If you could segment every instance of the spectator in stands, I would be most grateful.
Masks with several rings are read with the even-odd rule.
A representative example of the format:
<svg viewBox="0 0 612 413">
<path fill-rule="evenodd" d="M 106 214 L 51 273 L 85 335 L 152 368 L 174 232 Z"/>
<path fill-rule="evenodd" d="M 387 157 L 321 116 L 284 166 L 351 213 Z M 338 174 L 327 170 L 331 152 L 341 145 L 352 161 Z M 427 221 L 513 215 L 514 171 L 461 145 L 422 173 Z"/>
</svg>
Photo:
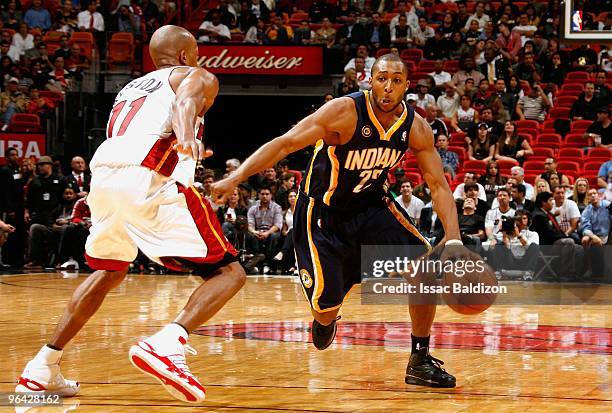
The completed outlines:
<svg viewBox="0 0 612 413">
<path fill-rule="evenodd" d="M 225 205 L 220 205 L 217 211 L 217 217 L 222 226 L 222 229 L 224 234 L 233 245 L 236 241 L 236 231 L 235 224 L 238 216 L 247 216 L 248 211 L 246 202 L 237 187 L 234 192 Z"/>
<path fill-rule="evenodd" d="M 453 82 L 448 82 L 445 89 L 445 94 L 441 95 L 437 100 L 437 105 L 439 110 L 442 117 L 450 121 L 459 107 L 459 96 L 456 92 L 456 88 Z"/>
<path fill-rule="evenodd" d="M 1 15 L 1 19 L 4 24 L 3 28 L 9 28 L 14 30 L 18 30 L 20 24 L 23 20 L 23 16 L 21 10 L 17 10 L 17 4 L 16 0 L 9 0 L 5 10 L 2 10 Z"/>
<path fill-rule="evenodd" d="M 533 186 L 524 180 L 525 177 L 523 168 L 519 166 L 515 166 L 510 169 L 511 175 L 516 181 L 517 185 L 523 185 L 525 188 L 525 197 L 529 200 L 533 200 L 535 196 L 535 190 Z"/>
<path fill-rule="evenodd" d="M 520 270 L 525 272 L 524 280 L 531 280 L 537 263 L 539 248 L 539 237 L 537 233 L 529 230 L 530 220 L 530 212 L 525 210 L 516 211 L 513 219 L 507 219 L 506 224 L 502 223 L 502 242 L 497 244 L 491 254 L 492 265 L 495 269 L 497 273 L 503 273 L 504 270 Z"/>
<path fill-rule="evenodd" d="M 31 8 L 27 10 L 24 16 L 24 22 L 31 28 L 38 28 L 42 30 L 49 30 L 52 24 L 50 12 L 42 6 L 42 0 L 33 0 Z"/>
<path fill-rule="evenodd" d="M 53 91 L 60 92 L 64 92 L 68 90 L 71 85 L 71 83 L 74 75 L 65 69 L 65 62 L 63 57 L 59 56 L 54 59 L 53 63 L 54 67 L 52 71 L 48 73 L 49 84 L 48 85 L 48 89 Z"/>
<path fill-rule="evenodd" d="M 482 79 L 479 84 L 477 89 L 472 96 L 473 106 L 477 111 L 481 111 L 487 104 L 487 101 L 492 92 L 489 87 L 490 87 L 489 83 L 487 79 Z"/>
<path fill-rule="evenodd" d="M 539 82 L 534 82 L 528 94 L 519 99 L 516 108 L 516 113 L 520 120 L 535 120 L 540 122 L 544 121 L 546 114 L 546 109 L 551 106 L 548 98 L 540 86 Z"/>
<path fill-rule="evenodd" d="M 345 71 L 345 74 L 342 82 L 338 83 L 336 86 L 336 90 L 335 94 L 337 97 L 341 97 L 351 93 L 358 92 L 360 87 L 357 84 L 356 76 L 356 72 L 354 68 L 350 68 Z"/>
<path fill-rule="evenodd" d="M 258 18 L 255 25 L 251 26 L 246 33 L 244 40 L 244 43 L 256 44 L 263 45 L 266 37 L 265 23 L 262 19 Z"/>
<path fill-rule="evenodd" d="M 567 236 L 551 212 L 554 208 L 553 199 L 553 195 L 549 192 L 541 192 L 536 197 L 536 208 L 533 215 L 532 224 L 530 229 L 538 233 L 540 240 L 540 245 L 552 245 L 556 247 L 552 251 L 555 256 L 558 257 L 556 267 L 561 275 L 567 275 L 575 279 L 579 278 L 582 274 L 584 251 L 582 246 L 576 245 L 573 239 Z"/>
<path fill-rule="evenodd" d="M 602 106 L 597 111 L 597 120 L 590 125 L 588 127 L 585 133 L 585 137 L 589 139 L 593 143 L 589 146 L 603 147 L 612 148 L 612 130 L 609 110 L 607 106 Z"/>
<path fill-rule="evenodd" d="M 492 145 L 496 143 L 503 132 L 504 124 L 494 119 L 492 109 L 489 107 L 484 107 L 481 112 L 480 122 L 486 124 L 488 131 L 488 136 L 490 137 Z"/>
<path fill-rule="evenodd" d="M 443 168 L 445 173 L 449 173 L 453 179 L 457 169 L 459 165 L 459 159 L 457 153 L 448 150 L 449 144 L 449 138 L 444 135 L 439 135 L 436 142 L 436 146 L 439 154 L 442 161 Z"/>
<path fill-rule="evenodd" d="M 18 50 L 13 46 L 12 46 L 8 40 L 4 40 L 0 41 L 0 58 L 7 56 L 11 59 L 11 62 L 15 63 L 19 62 L 20 57 L 19 54 Z"/>
<path fill-rule="evenodd" d="M 512 207 L 517 211 L 524 210 L 531 214 L 535 208 L 535 203 L 530 199 L 526 198 L 526 186 L 523 184 L 513 184 L 511 190 L 512 203 Z"/>
<path fill-rule="evenodd" d="M 512 31 L 518 33 L 521 37 L 521 41 L 523 45 L 529 40 L 533 40 L 535 33 L 537 30 L 537 26 L 532 24 L 529 20 L 528 14 L 522 13 L 519 17 L 517 25 L 513 27 Z"/>
<path fill-rule="evenodd" d="M 540 79 L 541 68 L 535 61 L 533 52 L 526 52 L 523 57 L 522 61 L 513 67 L 513 73 L 517 75 L 520 80 L 524 80 L 530 83 L 541 80 Z"/>
<path fill-rule="evenodd" d="M 398 48 L 400 50 L 413 47 L 414 41 L 413 37 L 412 28 L 408 25 L 407 20 L 405 16 L 399 16 L 399 24 L 393 27 L 391 33 L 391 45 Z"/>
<path fill-rule="evenodd" d="M 486 238 L 485 231 L 484 218 L 481 216 L 475 213 L 475 201 L 471 198 L 466 198 L 462 205 L 462 209 L 458 217 L 458 222 L 462 240 L 464 244 L 473 246 L 479 251 L 481 247 L 481 242 Z"/>
<path fill-rule="evenodd" d="M 414 221 L 418 227 L 419 221 L 424 204 L 420 199 L 413 195 L 413 190 L 412 183 L 408 179 L 404 179 L 401 184 L 400 189 L 400 195 L 394 199 L 406 212 Z"/>
<path fill-rule="evenodd" d="M 309 16 L 312 23 L 318 23 L 322 22 L 326 19 L 330 20 L 333 15 L 333 11 L 330 5 L 327 1 L 323 0 L 314 0 L 312 4 L 309 9 Z"/>
<path fill-rule="evenodd" d="M 522 45 L 521 39 L 521 35 L 516 31 L 510 31 L 510 26 L 506 23 L 502 23 L 498 25 L 499 35 L 497 36 L 496 43 L 501 50 L 509 55 L 512 59 L 516 59 L 517 56 Z"/>
<path fill-rule="evenodd" d="M 457 86 L 457 91 L 460 96 L 464 96 L 465 95 L 470 97 L 471 99 L 476 91 L 474 80 L 475 79 L 469 78 L 467 78 L 463 86 Z"/>
<path fill-rule="evenodd" d="M 465 56 L 461 61 L 460 65 L 461 69 L 454 74 L 452 78 L 452 82 L 457 86 L 464 86 L 466 79 L 470 78 L 473 79 L 475 84 L 477 84 L 484 78 L 483 74 L 476 70 L 474 58 L 470 56 Z"/>
<path fill-rule="evenodd" d="M 441 221 L 439 218 L 437 213 L 434 208 L 433 202 L 429 202 L 423 207 L 419 220 L 419 230 L 429 241 L 432 245 L 436 245 L 444 238 L 444 229 Z"/>
<path fill-rule="evenodd" d="M 376 60 L 374 57 L 369 56 L 369 50 L 367 44 L 360 44 L 357 48 L 356 53 L 356 57 L 349 60 L 344 69 L 345 70 L 352 68 L 356 68 L 356 61 L 361 58 L 363 60 L 364 66 L 367 71 L 371 71 L 372 66 Z"/>
<path fill-rule="evenodd" d="M 240 165 L 241 164 L 239 160 L 235 158 L 230 158 L 232 159 L 228 159 L 225 163 L 226 167 L 226 172 L 227 174 L 231 174 L 233 171 L 237 170 Z"/>
<path fill-rule="evenodd" d="M 408 5 L 408 1 L 400 0 L 397 3 L 397 10 L 398 14 L 392 18 L 389 25 L 390 26 L 391 36 L 395 32 L 395 28 L 400 24 L 400 18 L 403 17 L 406 19 L 407 24 L 411 29 L 411 31 L 415 31 L 418 26 L 418 17 L 415 9 L 412 5 L 412 1 Z"/>
<path fill-rule="evenodd" d="M 149 36 L 159 27 L 161 18 L 159 9 L 157 5 L 149 0 L 141 0 L 140 7 L 142 10 L 142 16 L 144 20 L 145 24 L 146 31 Z M 255 0 L 252 1 L 255 3 Z"/>
<path fill-rule="evenodd" d="M 465 41 L 462 33 L 456 30 L 452 35 L 449 41 L 448 46 L 449 53 L 448 56 L 451 60 L 457 60 L 462 59 L 462 57 L 471 54 L 471 49 Z"/>
<path fill-rule="evenodd" d="M 62 8 L 57 9 L 55 17 L 55 30 L 64 32 L 71 33 L 78 30 L 78 25 L 77 14 L 75 10 L 71 1 L 64 1 Z"/>
<path fill-rule="evenodd" d="M 554 188 L 551 184 L 551 188 L 553 192 L 554 203 L 554 207 L 551 213 L 555 216 L 560 227 L 568 237 L 571 237 L 576 243 L 580 243 L 580 238 L 577 232 L 580 219 L 580 212 L 577 205 L 574 201 L 565 198 L 565 189 L 561 186 L 555 186 Z"/>
<path fill-rule="evenodd" d="M 337 37 L 336 42 L 339 47 L 343 48 L 345 52 L 349 52 L 358 48 L 359 45 L 367 45 L 367 28 L 362 24 L 357 22 L 356 15 L 354 12 L 349 12 L 346 22 L 337 32 Z"/>
<path fill-rule="evenodd" d="M 552 57 L 551 62 L 543 67 L 543 73 L 542 80 L 545 82 L 551 82 L 557 85 L 557 86 L 561 86 L 565 79 L 566 70 L 561 61 L 561 55 L 558 53 L 554 53 Z"/>
<path fill-rule="evenodd" d="M 292 231 L 293 227 L 293 219 L 298 189 L 291 189 L 288 194 L 288 204 L 289 206 L 283 214 L 283 227 L 281 233 L 283 237 L 283 243 L 280 251 L 274 258 L 275 261 L 279 262 L 280 266 L 278 273 L 284 274 L 288 273 L 293 274 L 297 272 L 297 265 L 295 261 L 295 254 Z"/>
<path fill-rule="evenodd" d="M 425 110 L 427 106 L 431 105 L 435 105 L 436 102 L 434 97 L 429 93 L 429 82 L 425 79 L 420 79 L 417 83 L 417 93 L 416 106 L 417 106 Z"/>
<path fill-rule="evenodd" d="M 64 228 L 70 224 L 70 219 L 76 198 L 74 191 L 70 188 L 66 187 L 63 192 L 60 203 L 48 212 L 47 210 L 46 221 L 31 224 L 30 231 L 29 250 L 30 262 L 23 267 L 30 270 L 41 268 L 43 266 L 51 264 L 49 255 L 56 251 Z"/>
<path fill-rule="evenodd" d="M 506 182 L 506 178 L 504 178 L 499 170 L 497 162 L 494 160 L 489 160 L 486 166 L 486 173 L 479 178 L 478 182 L 485 188 L 485 192 L 487 196 L 487 202 L 491 203 L 493 199 L 496 195 L 499 188 L 504 187 Z"/>
<path fill-rule="evenodd" d="M 220 43 L 231 39 L 230 29 L 225 25 L 221 23 L 221 16 L 218 11 L 212 11 L 211 21 L 204 21 L 200 26 L 198 32 L 198 42 Z M 282 27 L 274 27 L 275 32 L 274 41 L 282 37 L 281 33 L 284 28 Z M 286 43 L 288 43 L 288 38 L 281 38 Z"/>
<path fill-rule="evenodd" d="M 448 58 L 449 54 L 449 41 L 444 37 L 444 33 L 439 29 L 435 31 L 435 32 L 433 37 L 427 39 L 423 48 L 424 58 L 430 60 L 437 60 L 444 59 Z M 450 73 L 448 81 L 450 80 Z M 442 71 L 442 68 L 439 69 Z"/>
<path fill-rule="evenodd" d="M 7 242 L 1 250 L 2 254 L 0 262 L 17 267 L 23 265 L 25 235 L 24 218 L 24 188 L 28 181 L 29 177 L 22 173 L 19 161 L 18 150 L 13 147 L 8 147 L 5 151 L 4 165 L 0 167 L 0 206 L 0 213 L 6 225 L 10 225 L 16 229 L 15 233 L 9 237 Z"/>
<path fill-rule="evenodd" d="M 340 0 L 338 5 L 334 8 L 333 13 L 337 23 L 342 23 L 346 21 L 348 14 L 352 12 L 359 15 L 360 10 L 348 0 Z"/>
<path fill-rule="evenodd" d="M 435 96 L 438 96 L 444 91 L 446 83 L 451 81 L 451 74 L 443 70 L 444 62 L 438 58 L 435 63 L 435 67 L 433 72 L 429 74 L 433 79 L 435 84 L 434 89 L 432 92 Z"/>
<path fill-rule="evenodd" d="M 514 217 L 516 211 L 510 206 L 510 192 L 504 187 L 497 189 L 496 198 L 498 202 L 498 207 L 488 211 L 485 218 L 485 230 L 488 241 L 490 245 L 494 246 L 498 243 L 503 242 L 503 234 L 502 229 L 503 221 L 508 218 Z"/>
<path fill-rule="evenodd" d="M 280 205 L 283 211 L 285 211 L 289 208 L 288 197 L 290 190 L 294 188 L 295 184 L 295 176 L 290 173 L 282 173 L 280 180 L 280 184 L 274 198 L 275 202 Z"/>
<path fill-rule="evenodd" d="M 83 157 L 79 156 L 74 156 L 71 161 L 71 173 L 64 177 L 66 182 L 66 186 L 72 188 L 75 192 L 78 198 L 84 198 L 89 192 L 91 179 L 91 175 L 87 171 L 87 164 Z"/>
<path fill-rule="evenodd" d="M 15 113 L 19 112 L 23 112 L 26 110 L 27 102 L 27 98 L 18 88 L 18 79 L 12 76 L 8 81 L 5 91 L 0 93 L 0 117 L 4 125 L 1 130 L 5 131 L 8 127 L 10 121 Z"/>
<path fill-rule="evenodd" d="M 70 55 L 70 53 L 71 49 L 68 43 L 69 39 L 70 38 L 66 35 L 62 35 L 61 37 L 60 35 L 60 47 L 54 52 L 53 57 L 54 58 L 60 56 L 64 58 L 64 62 Z"/>
<path fill-rule="evenodd" d="M 26 50 L 34 47 L 34 39 L 33 35 L 28 33 L 28 27 L 26 23 L 23 22 L 19 24 L 19 31 L 14 34 L 12 38 L 12 45 L 16 50 L 20 56 L 24 55 L 25 51 Z"/>
<path fill-rule="evenodd" d="M 478 114 L 472 106 L 472 102 L 470 96 L 464 94 L 460 99 L 460 105 L 456 112 L 455 112 L 451 121 L 451 125 L 456 132 L 464 132 L 471 136 L 474 134 L 475 126 L 478 121 Z"/>
<path fill-rule="evenodd" d="M 520 98 L 524 96 L 524 93 L 521 86 L 520 81 L 516 75 L 511 75 L 507 83 L 506 92 L 512 94 L 514 103 L 512 109 L 511 114 L 515 114 L 515 108 Z"/>
<path fill-rule="evenodd" d="M 426 44 L 427 40 L 431 39 L 435 37 L 435 32 L 433 28 L 429 26 L 426 17 L 419 17 L 419 22 L 417 30 L 415 30 L 414 35 L 414 40 L 416 45 L 421 48 Z"/>
<path fill-rule="evenodd" d="M 587 195 L 589 190 L 589 181 L 585 178 L 577 178 L 574 184 L 572 196 L 568 198 L 576 203 L 581 215 L 589 203 L 589 199 Z"/>
<path fill-rule="evenodd" d="M 570 54 L 571 64 L 571 68 L 574 70 L 592 72 L 597 69 L 597 61 L 598 63 L 597 55 L 593 49 L 591 49 L 588 43 L 581 43 L 579 47 L 572 50 Z"/>
<path fill-rule="evenodd" d="M 526 156 L 533 155 L 533 150 L 525 137 L 519 135 L 515 124 L 511 121 L 507 121 L 504 126 L 504 131 L 498 142 L 496 149 L 495 156 L 496 160 L 517 160 L 522 164 Z"/>
<path fill-rule="evenodd" d="M 494 158 L 495 152 L 495 145 L 490 135 L 489 129 L 487 124 L 482 122 L 478 124 L 477 133 L 477 137 L 474 139 L 469 138 L 468 149 L 468 160 L 480 160 L 488 162 Z"/>
<path fill-rule="evenodd" d="M 612 171 L 612 160 L 610 160 L 604 163 L 603 163 L 598 172 L 598 179 L 597 183 L 599 188 L 604 188 L 604 189 L 608 187 L 609 183 L 612 183 L 610 178 Z"/>
<path fill-rule="evenodd" d="M 322 21 L 322 25 L 315 33 L 314 44 L 319 44 L 324 45 L 328 48 L 330 48 L 335 44 L 336 38 L 336 30 L 333 26 L 329 18 L 325 17 Z"/>
<path fill-rule="evenodd" d="M 265 255 L 269 264 L 278 251 L 280 238 L 280 231 L 283 226 L 283 216 L 281 207 L 272 200 L 272 193 L 266 186 L 259 189 L 259 201 L 252 207 L 248 211 L 248 222 L 249 232 L 256 238 L 255 245 L 256 243 L 255 252 L 260 253 Z"/>
<path fill-rule="evenodd" d="M 612 91 L 606 83 L 607 77 L 606 72 L 602 70 L 598 70 L 595 76 L 595 84 L 594 82 L 595 90 L 595 97 L 599 99 L 602 105 L 610 105 L 612 98 Z"/>
<path fill-rule="evenodd" d="M 426 112 L 426 119 L 432 129 L 433 134 L 436 141 L 438 137 L 440 135 L 450 136 L 445 123 L 441 119 L 437 117 L 438 111 L 437 105 L 433 104 L 429 105 L 425 108 Z"/>
<path fill-rule="evenodd" d="M 271 22 L 266 31 L 266 35 L 264 39 L 264 43 L 269 44 L 288 45 L 293 39 L 294 34 L 292 29 L 289 25 L 284 25 L 279 15 L 271 18 Z"/>
<path fill-rule="evenodd" d="M 70 54 L 65 61 L 65 66 L 67 70 L 75 75 L 76 77 L 82 73 L 90 68 L 90 61 L 84 54 L 81 48 L 78 43 L 73 43 L 70 47 Z"/>
<path fill-rule="evenodd" d="M 371 17 L 372 21 L 368 28 L 368 37 L 369 43 L 373 49 L 377 50 L 381 48 L 388 48 L 391 42 L 391 33 L 388 25 L 382 21 L 382 20 L 379 12 L 373 12 Z"/>
<path fill-rule="evenodd" d="M 436 29 L 441 32 L 444 38 L 447 39 L 455 32 L 460 29 L 456 24 L 454 14 L 450 12 L 446 12 L 442 20 L 442 24 Z"/>
<path fill-rule="evenodd" d="M 135 36 L 140 36 L 141 32 L 141 20 L 139 16 L 131 12 L 130 8 L 126 5 L 122 5 L 119 9 L 117 16 L 117 23 L 118 31 L 121 32 L 131 33 Z"/>
<path fill-rule="evenodd" d="M 298 27 L 294 31 L 293 42 L 299 45 L 306 45 L 311 44 L 314 39 L 314 31 L 310 27 L 309 23 L 307 19 L 303 19 Z"/>
<path fill-rule="evenodd" d="M 355 61 L 355 66 L 354 70 L 355 70 L 357 86 L 359 87 L 359 90 L 371 90 L 371 78 L 372 80 L 371 72 L 365 66 L 364 59 L 360 57 L 356 57 L 354 63 Z"/>
<path fill-rule="evenodd" d="M 27 113 L 35 114 L 42 118 L 49 117 L 51 111 L 56 107 L 55 102 L 51 99 L 45 96 L 40 96 L 38 88 L 31 88 L 29 94 L 29 98 L 26 110 L 27 110 Z"/>
<path fill-rule="evenodd" d="M 84 259 L 85 244 L 91 225 L 91 212 L 87 202 L 87 198 L 78 199 L 74 205 L 70 219 L 70 224 L 63 227 L 60 238 L 58 250 L 58 264 L 59 269 L 64 270 L 79 270 L 86 266 Z"/>
<path fill-rule="evenodd" d="M 79 30 L 88 32 L 92 34 L 99 49 L 102 56 L 104 54 L 106 42 L 105 23 L 103 15 L 97 11 L 97 2 L 94 0 L 90 0 L 85 10 L 78 13 L 77 17 Z M 149 0 L 143 0 L 142 6 L 145 10 L 145 3 Z"/>
<path fill-rule="evenodd" d="M 574 120 L 582 119 L 591 120 L 596 120 L 598 109 L 603 106 L 602 102 L 595 96 L 595 86 L 593 82 L 588 81 L 585 84 L 584 92 L 582 92 L 572 106 L 570 113 L 570 118 Z"/>
<path fill-rule="evenodd" d="M 569 179 L 563 174 L 557 171 L 557 160 L 553 157 L 547 157 L 544 162 L 545 172 L 539 175 L 537 178 L 541 178 L 550 183 L 551 179 L 550 178 L 552 174 L 557 175 L 561 185 L 565 185 L 569 184 Z"/>
<path fill-rule="evenodd" d="M 582 234 L 581 243 L 585 250 L 586 261 L 590 263 L 593 278 L 601 278 L 604 274 L 604 269 L 605 263 L 603 246 L 607 244 L 612 219 L 610 213 L 610 202 L 606 200 L 600 200 L 598 191 L 594 188 L 588 191 L 589 204 L 582 213 L 580 229 Z"/>
<path fill-rule="evenodd" d="M 477 183 L 476 177 L 477 177 L 475 172 L 470 171 L 464 173 L 464 182 L 458 185 L 453 192 L 453 196 L 455 200 L 462 200 L 466 198 L 468 189 L 465 187 L 472 188 L 471 184 L 475 185 L 476 194 L 477 198 L 486 203 L 486 194 L 484 188 L 481 184 Z M 484 212 L 486 213 L 486 209 Z"/>
</svg>

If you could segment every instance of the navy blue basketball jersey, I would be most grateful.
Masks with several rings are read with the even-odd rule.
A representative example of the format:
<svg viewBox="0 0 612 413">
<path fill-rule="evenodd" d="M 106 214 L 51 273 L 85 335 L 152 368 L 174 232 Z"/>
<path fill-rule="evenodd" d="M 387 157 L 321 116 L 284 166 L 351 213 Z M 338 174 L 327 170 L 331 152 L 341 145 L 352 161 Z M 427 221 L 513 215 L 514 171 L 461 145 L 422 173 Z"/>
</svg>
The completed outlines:
<svg viewBox="0 0 612 413">
<path fill-rule="evenodd" d="M 328 145 L 321 139 L 317 143 L 305 177 L 301 184 L 301 190 L 310 197 L 320 201 L 329 206 L 344 209 L 361 209 L 381 202 L 386 192 L 385 183 L 389 169 L 398 164 L 408 148 L 410 130 L 414 117 L 414 108 L 404 105 L 404 111 L 395 124 L 386 132 L 374 114 L 369 98 L 370 92 L 366 91 L 347 95 L 354 100 L 357 114 L 357 123 L 353 136 L 346 144 L 336 146 Z"/>
</svg>

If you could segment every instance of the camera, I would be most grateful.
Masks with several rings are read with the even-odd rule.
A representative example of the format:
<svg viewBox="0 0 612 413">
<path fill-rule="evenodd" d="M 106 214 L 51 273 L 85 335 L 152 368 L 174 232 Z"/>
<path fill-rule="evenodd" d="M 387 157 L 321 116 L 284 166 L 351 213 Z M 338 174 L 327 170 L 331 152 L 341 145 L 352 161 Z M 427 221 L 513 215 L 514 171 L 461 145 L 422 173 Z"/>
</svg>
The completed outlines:
<svg viewBox="0 0 612 413">
<path fill-rule="evenodd" d="M 501 232 L 502 232 L 509 235 L 513 235 L 515 232 L 515 221 L 514 217 L 501 216 Z"/>
</svg>

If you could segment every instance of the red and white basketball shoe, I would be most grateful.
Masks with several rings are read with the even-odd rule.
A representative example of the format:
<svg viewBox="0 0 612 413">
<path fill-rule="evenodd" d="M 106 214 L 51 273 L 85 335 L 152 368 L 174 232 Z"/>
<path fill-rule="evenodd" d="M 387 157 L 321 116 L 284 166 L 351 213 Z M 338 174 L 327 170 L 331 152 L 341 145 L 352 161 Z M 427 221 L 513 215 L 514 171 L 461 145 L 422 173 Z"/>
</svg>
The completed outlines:
<svg viewBox="0 0 612 413">
<path fill-rule="evenodd" d="M 19 377 L 15 392 L 24 393 L 38 393 L 49 392 L 58 393 L 66 397 L 71 397 L 77 395 L 80 389 L 80 384 L 76 381 L 65 379 L 61 373 L 59 363 L 62 353 L 44 346 L 36 357 L 27 364 L 21 376 Z"/>
<path fill-rule="evenodd" d="M 186 363 L 185 352 L 195 355 L 198 354 L 193 348 L 187 345 L 184 336 L 176 339 L 161 341 L 154 336 L 140 342 L 130 348 L 129 355 L 130 361 L 136 368 L 158 380 L 172 396 L 184 402 L 195 403 L 202 402 L 205 398 L 205 388 L 190 371 Z"/>
</svg>

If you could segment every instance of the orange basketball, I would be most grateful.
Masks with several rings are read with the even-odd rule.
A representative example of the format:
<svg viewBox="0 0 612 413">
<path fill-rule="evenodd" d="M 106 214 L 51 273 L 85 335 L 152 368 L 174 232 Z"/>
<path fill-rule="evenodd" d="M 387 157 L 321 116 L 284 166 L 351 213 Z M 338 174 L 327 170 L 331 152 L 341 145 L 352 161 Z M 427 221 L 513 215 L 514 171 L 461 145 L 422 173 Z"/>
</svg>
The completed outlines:
<svg viewBox="0 0 612 413">
<path fill-rule="evenodd" d="M 444 286 L 443 299 L 451 309 L 458 313 L 466 315 L 475 315 L 483 312 L 495 302 L 498 292 L 498 283 L 493 269 L 482 260 L 468 260 L 463 269 L 459 267 L 448 271 L 444 271 L 443 275 L 442 284 Z"/>
</svg>

